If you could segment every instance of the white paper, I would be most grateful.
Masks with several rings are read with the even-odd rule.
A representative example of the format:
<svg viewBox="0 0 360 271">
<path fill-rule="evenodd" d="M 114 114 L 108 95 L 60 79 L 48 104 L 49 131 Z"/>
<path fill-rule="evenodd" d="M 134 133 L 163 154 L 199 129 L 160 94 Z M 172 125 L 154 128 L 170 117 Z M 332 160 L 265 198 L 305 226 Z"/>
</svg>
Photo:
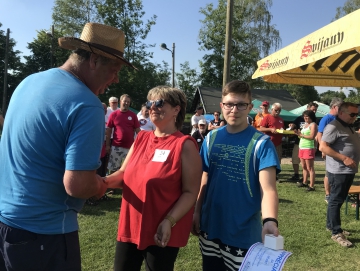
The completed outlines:
<svg viewBox="0 0 360 271">
<path fill-rule="evenodd" d="M 164 150 L 156 149 L 155 152 L 154 156 L 152 160 L 152 161 L 157 162 L 165 162 L 170 152 L 170 150 Z"/>
<path fill-rule="evenodd" d="M 275 250 L 268 248 L 264 247 L 263 243 L 258 242 L 251 246 L 248 251 L 240 267 L 239 271 L 278 271 L 282 270 L 285 263 L 287 259 L 292 253 L 284 250 Z"/>
</svg>

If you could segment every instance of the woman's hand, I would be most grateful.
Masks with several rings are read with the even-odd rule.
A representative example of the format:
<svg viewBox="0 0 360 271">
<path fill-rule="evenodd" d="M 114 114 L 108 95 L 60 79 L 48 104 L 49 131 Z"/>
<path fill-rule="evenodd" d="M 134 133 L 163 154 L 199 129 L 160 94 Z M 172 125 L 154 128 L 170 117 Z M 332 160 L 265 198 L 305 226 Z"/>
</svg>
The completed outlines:
<svg viewBox="0 0 360 271">
<path fill-rule="evenodd" d="M 156 233 L 154 236 L 154 240 L 157 246 L 158 245 L 160 247 L 166 247 L 170 239 L 171 235 L 171 223 L 168 219 L 164 219 L 159 225 Z"/>
</svg>

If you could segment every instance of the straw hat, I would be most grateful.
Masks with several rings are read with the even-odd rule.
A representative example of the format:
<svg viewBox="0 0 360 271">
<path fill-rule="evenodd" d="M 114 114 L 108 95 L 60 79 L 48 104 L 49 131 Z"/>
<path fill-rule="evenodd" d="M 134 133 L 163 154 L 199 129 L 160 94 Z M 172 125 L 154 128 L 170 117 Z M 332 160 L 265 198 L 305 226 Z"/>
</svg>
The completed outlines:
<svg viewBox="0 0 360 271">
<path fill-rule="evenodd" d="M 123 57 L 124 51 L 125 40 L 125 36 L 123 31 L 114 27 L 96 23 L 87 23 L 84 27 L 80 38 L 70 37 L 62 37 L 58 39 L 59 46 L 65 49 L 74 50 L 78 49 L 82 49 L 88 51 L 113 59 L 120 59 L 127 65 L 135 69 L 137 69 Z"/>
</svg>

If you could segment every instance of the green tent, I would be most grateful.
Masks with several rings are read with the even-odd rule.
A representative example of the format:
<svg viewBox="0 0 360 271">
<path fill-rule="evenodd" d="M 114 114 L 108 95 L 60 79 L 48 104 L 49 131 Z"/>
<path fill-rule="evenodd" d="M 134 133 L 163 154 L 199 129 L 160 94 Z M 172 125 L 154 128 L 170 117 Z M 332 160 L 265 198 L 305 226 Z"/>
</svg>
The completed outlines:
<svg viewBox="0 0 360 271">
<path fill-rule="evenodd" d="M 330 108 L 328 105 L 318 102 L 314 101 L 319 105 L 318 107 L 318 111 L 317 109 L 316 116 L 317 118 L 321 118 L 330 113 Z M 290 111 L 292 113 L 299 116 L 306 110 L 307 110 L 307 105 L 303 105 L 303 106 L 296 108 Z"/>
<path fill-rule="evenodd" d="M 139 112 L 139 111 L 131 107 L 128 107 L 130 108 L 128 109 L 136 114 Z"/>
<path fill-rule="evenodd" d="M 285 122 L 291 122 L 295 120 L 298 116 L 284 109 L 282 109 L 280 115 L 281 119 L 282 117 Z M 249 114 L 251 117 L 255 117 L 256 114 L 261 111 L 260 107 L 262 103 L 262 101 L 255 99 L 252 101 L 253 107 Z M 269 112 L 271 109 L 270 107 Z"/>
</svg>

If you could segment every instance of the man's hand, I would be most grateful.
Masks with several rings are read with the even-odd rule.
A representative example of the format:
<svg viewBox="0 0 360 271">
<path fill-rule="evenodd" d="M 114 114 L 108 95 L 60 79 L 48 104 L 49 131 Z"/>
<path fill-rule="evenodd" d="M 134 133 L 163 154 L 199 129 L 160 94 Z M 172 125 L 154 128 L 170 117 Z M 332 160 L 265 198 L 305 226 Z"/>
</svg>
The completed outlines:
<svg viewBox="0 0 360 271">
<path fill-rule="evenodd" d="M 352 168 L 356 168 L 357 166 L 357 165 L 354 160 L 349 157 L 345 157 L 345 160 L 344 158 L 343 162 L 345 165 L 346 166 Z"/>
<path fill-rule="evenodd" d="M 107 183 L 106 182 L 103 178 L 98 175 L 96 175 L 96 179 L 100 182 L 100 188 L 99 192 L 95 195 L 94 196 L 95 199 L 99 199 L 103 196 L 104 196 L 105 193 L 108 187 Z"/>
<path fill-rule="evenodd" d="M 193 218 L 193 222 L 191 230 L 191 233 L 196 236 L 199 236 L 200 232 L 200 214 L 199 214 L 195 212 L 194 211 Z"/>
<path fill-rule="evenodd" d="M 106 152 L 109 156 L 111 153 L 111 147 L 107 145 L 106 148 Z"/>
<path fill-rule="evenodd" d="M 264 242 L 265 235 L 268 234 L 274 234 L 272 235 L 277 236 L 279 235 L 279 231 L 277 226 L 275 222 L 273 221 L 268 221 L 263 225 L 262 234 L 262 241 Z"/>
</svg>

